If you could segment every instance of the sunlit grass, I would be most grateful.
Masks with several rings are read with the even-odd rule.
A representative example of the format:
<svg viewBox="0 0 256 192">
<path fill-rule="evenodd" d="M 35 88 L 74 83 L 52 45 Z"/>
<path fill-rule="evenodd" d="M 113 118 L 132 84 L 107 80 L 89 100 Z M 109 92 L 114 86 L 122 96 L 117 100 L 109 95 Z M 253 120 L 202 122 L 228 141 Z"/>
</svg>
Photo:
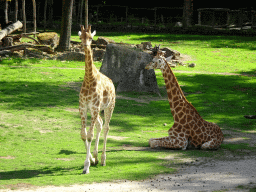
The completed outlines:
<svg viewBox="0 0 256 192">
<path fill-rule="evenodd" d="M 229 73 L 242 73 L 244 72 L 255 75 L 256 68 L 255 66 L 256 62 L 255 55 L 256 46 L 255 41 L 253 37 L 227 36 L 215 36 L 193 35 L 161 34 L 145 34 L 141 33 L 137 34 L 129 33 L 104 33 L 102 32 L 97 34 L 100 36 L 105 36 L 112 39 L 117 42 L 121 42 L 135 44 L 139 44 L 145 41 L 151 41 L 152 45 L 157 45 L 161 44 L 161 47 L 168 47 L 178 51 L 182 54 L 191 56 L 191 61 L 185 61 L 185 63 L 197 63 L 195 68 L 184 67 L 180 66 L 173 70 L 194 71 L 204 72 Z"/>
</svg>

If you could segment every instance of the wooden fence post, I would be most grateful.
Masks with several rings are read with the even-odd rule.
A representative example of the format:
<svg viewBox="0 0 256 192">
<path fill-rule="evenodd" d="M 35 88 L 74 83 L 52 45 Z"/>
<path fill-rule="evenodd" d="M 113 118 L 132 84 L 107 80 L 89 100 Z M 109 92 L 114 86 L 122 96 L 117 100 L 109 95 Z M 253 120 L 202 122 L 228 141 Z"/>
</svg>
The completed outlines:
<svg viewBox="0 0 256 192">
<path fill-rule="evenodd" d="M 128 5 L 126 8 L 126 25 L 128 25 Z"/>
<path fill-rule="evenodd" d="M 228 10 L 227 12 L 227 26 L 229 26 L 230 20 L 230 14 Z"/>
<path fill-rule="evenodd" d="M 157 8 L 155 6 L 154 10 L 155 8 L 154 18 L 155 16 L 154 26 L 156 26 L 157 15 L 156 11 L 157 13 Z"/>
<path fill-rule="evenodd" d="M 215 23 L 215 11 L 212 11 L 212 26 L 214 29 Z"/>
<path fill-rule="evenodd" d="M 201 25 L 201 10 L 198 10 L 198 25 Z"/>
<path fill-rule="evenodd" d="M 256 27 L 256 22 L 255 15 L 256 13 L 253 9 L 252 11 L 252 29 L 255 29 Z"/>
</svg>

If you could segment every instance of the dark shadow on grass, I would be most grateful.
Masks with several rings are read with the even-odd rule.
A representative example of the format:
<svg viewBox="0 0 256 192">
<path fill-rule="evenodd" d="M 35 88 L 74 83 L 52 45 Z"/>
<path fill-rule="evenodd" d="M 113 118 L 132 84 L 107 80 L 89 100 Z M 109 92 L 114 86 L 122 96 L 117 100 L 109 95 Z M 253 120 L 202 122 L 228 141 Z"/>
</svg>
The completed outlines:
<svg viewBox="0 0 256 192">
<path fill-rule="evenodd" d="M 66 155 L 77 154 L 77 152 L 68 150 L 62 150 L 57 154 L 65 154 Z"/>
<path fill-rule="evenodd" d="M 247 124 L 249 120 L 243 118 L 244 114 L 249 114 L 254 112 L 256 108 L 256 103 L 254 99 L 256 95 L 256 81 L 251 82 L 251 77 L 243 76 L 235 76 L 202 74 L 198 74 L 191 76 L 186 75 L 182 74 L 176 74 L 178 80 L 189 83 L 193 82 L 193 85 L 189 86 L 183 86 L 182 90 L 188 93 L 193 93 L 186 96 L 189 102 L 193 104 L 198 111 L 201 116 L 206 119 L 212 119 L 211 115 L 216 119 L 216 123 L 220 125 L 225 125 L 229 127 L 234 127 L 241 130 L 252 130 L 256 128 L 252 125 Z M 197 92 L 201 92 L 201 94 L 192 94 Z"/>
<path fill-rule="evenodd" d="M 81 166 L 67 166 L 69 167 L 61 166 L 54 166 L 54 163 L 53 165 L 38 169 L 24 169 L 20 170 L 10 171 L 1 172 L 0 175 L 0 179 L 3 180 L 27 179 L 31 178 L 40 177 L 53 177 L 67 175 L 77 175 L 77 171 L 82 173 L 83 167 L 83 163 L 84 159 L 81 159 Z M 157 163 L 162 164 L 163 160 L 153 156 L 150 157 L 147 153 L 151 153 L 148 151 L 140 151 L 143 153 L 148 156 L 145 159 L 143 155 L 134 155 L 134 152 L 130 151 L 122 152 L 121 151 L 120 156 L 115 151 L 111 152 L 108 152 L 107 157 L 107 166 L 111 168 L 115 169 L 117 163 L 119 167 L 123 165 L 129 165 L 133 166 L 137 164 L 138 162 L 146 164 L 150 163 Z M 134 168 L 132 166 L 128 173 L 126 174 L 131 178 L 135 179 L 137 178 L 133 176 L 133 172 L 130 171 L 130 170 Z M 141 176 L 139 177 L 147 177 L 151 175 L 145 174 L 146 170 L 143 171 L 145 172 L 138 173 L 140 172 L 135 173 Z M 91 172 L 93 171 L 97 171 L 97 170 L 93 170 L 93 167 L 101 168 L 100 164 L 99 164 L 95 166 L 91 166 Z M 103 171 L 98 170 L 98 172 L 103 174 Z M 129 154 L 133 156 L 129 158 Z M 157 174 L 157 171 L 154 173 L 153 174 Z"/>
<path fill-rule="evenodd" d="M 41 62 L 39 61 L 43 61 L 42 60 L 34 58 L 29 58 L 29 59 L 27 58 L 25 59 L 17 57 L 8 57 L 10 58 L 3 59 L 0 64 L 4 66 L 9 66 L 11 64 L 10 68 L 12 66 L 30 66 L 26 63 L 32 64 L 35 64 Z"/>
<path fill-rule="evenodd" d="M 182 90 L 188 93 L 187 98 L 196 108 L 201 115 L 206 119 L 211 119 L 211 114 L 216 114 L 219 116 L 215 121 L 221 125 L 226 125 L 233 127 L 250 130 L 254 127 L 250 120 L 246 119 L 242 116 L 252 114 L 253 115 L 256 108 L 256 104 L 253 99 L 256 95 L 256 82 L 248 83 L 251 79 L 251 77 L 241 76 L 235 76 L 204 74 L 198 74 L 192 75 L 176 73 L 178 81 L 187 82 L 191 86 L 182 86 Z M 65 107 L 77 105 L 78 107 L 78 93 L 74 87 L 60 86 L 53 82 L 53 83 L 17 81 L 0 81 L 1 86 L 0 91 L 1 102 L 8 105 L 8 109 L 21 110 L 29 110 L 60 106 Z M 115 119 L 115 115 L 122 114 L 141 117 L 140 118 L 146 126 L 150 126 L 154 122 L 156 118 L 160 118 L 172 120 L 172 117 L 168 101 L 153 101 L 148 104 L 141 104 L 133 100 L 117 99 L 116 101 L 116 105 L 110 125 L 122 126 L 122 132 L 130 132 L 135 130 L 139 130 L 142 128 L 128 118 Z M 237 117 L 239 114 L 239 119 L 235 118 L 229 123 L 224 117 Z M 82 82 L 73 82 L 77 86 Z M 202 94 L 192 94 L 197 92 L 202 92 Z M 170 127 L 169 125 L 166 129 L 167 131 Z"/>
<path fill-rule="evenodd" d="M 187 86 L 182 86 L 182 90 L 187 93 L 186 96 L 188 101 L 192 103 L 203 118 L 207 120 L 218 124 L 222 127 L 228 127 L 240 130 L 255 130 L 255 121 L 246 119 L 242 116 L 249 114 L 255 114 L 256 107 L 256 103 L 254 99 L 256 95 L 256 81 L 251 82 L 251 77 L 243 76 L 218 75 L 206 74 L 198 74 L 192 75 L 176 73 L 178 81 L 187 82 Z M 168 101 L 154 101 L 144 105 L 136 105 L 137 102 L 133 101 L 119 100 L 117 102 L 116 108 L 114 113 L 121 113 L 133 115 L 138 115 L 144 118 L 144 125 L 151 126 L 155 118 L 162 118 L 172 121 L 172 115 L 170 111 L 170 107 Z M 118 121 L 122 121 L 121 119 L 117 121 L 112 119 L 111 121 L 114 125 L 118 125 Z M 166 133 L 167 131 L 172 125 L 168 125 L 166 128 Z M 126 131 L 132 131 L 127 128 Z M 128 125 L 123 126 L 127 127 Z"/>
<path fill-rule="evenodd" d="M 42 177 L 47 175 L 48 176 L 54 176 L 56 173 L 61 172 L 62 175 L 65 172 L 69 172 L 69 169 L 67 169 L 60 167 L 46 167 L 42 169 L 35 169 L 31 170 L 27 169 L 14 171 L 1 172 L 0 175 L 0 179 L 3 180 L 20 179 L 25 179 L 37 177 Z M 75 168 L 70 168 L 73 169 L 80 169 L 80 167 L 73 167 Z"/>
<path fill-rule="evenodd" d="M 21 109 L 32 110 L 38 108 L 52 107 L 59 106 L 68 106 L 69 104 L 73 105 L 78 103 L 78 93 L 71 88 L 63 86 L 59 86 L 54 83 L 35 82 L 17 81 L 16 82 L 0 81 L 1 86 L 0 89 L 1 98 L 2 102 L 9 103 L 9 109 Z"/>
<path fill-rule="evenodd" d="M 242 75 L 242 76 L 255 77 L 256 77 L 256 67 L 255 69 L 251 69 L 250 71 L 243 72 L 245 71 L 239 71 L 238 73 Z"/>
</svg>

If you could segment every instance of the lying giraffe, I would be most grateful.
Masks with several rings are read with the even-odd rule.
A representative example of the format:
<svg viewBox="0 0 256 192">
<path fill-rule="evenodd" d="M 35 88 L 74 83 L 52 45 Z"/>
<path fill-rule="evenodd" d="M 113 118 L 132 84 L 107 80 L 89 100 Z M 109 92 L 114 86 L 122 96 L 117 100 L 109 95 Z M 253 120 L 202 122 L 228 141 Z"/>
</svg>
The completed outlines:
<svg viewBox="0 0 256 192">
<path fill-rule="evenodd" d="M 172 70 L 167 62 L 172 58 L 170 57 L 165 59 L 163 55 L 165 52 L 158 51 L 156 55 L 151 62 L 144 68 L 149 69 L 160 69 L 163 75 L 165 81 L 169 104 L 170 104 L 171 112 L 174 118 L 174 124 L 168 132 L 169 136 L 161 138 L 153 138 L 149 140 L 150 148 L 162 147 L 169 148 L 186 150 L 187 146 L 190 145 L 196 147 L 196 148 L 201 147 L 201 149 L 217 149 L 221 144 L 224 138 L 223 134 L 219 126 L 213 123 L 205 121 L 199 114 L 192 104 L 188 102 L 182 91 L 174 74 Z"/>
<path fill-rule="evenodd" d="M 81 118 L 82 126 L 81 133 L 81 137 L 84 142 L 87 152 L 86 161 L 85 159 L 83 173 L 88 175 L 89 171 L 90 164 L 98 164 L 98 145 L 99 141 L 100 133 L 102 129 L 103 121 L 99 114 L 101 110 L 104 110 L 104 117 L 105 121 L 104 128 L 104 138 L 103 149 L 101 159 L 101 164 L 103 167 L 106 163 L 106 145 L 107 137 L 109 129 L 109 124 L 115 105 L 115 88 L 113 84 L 111 79 L 100 73 L 93 63 L 93 59 L 92 54 L 91 45 L 93 37 L 96 33 L 96 30 L 91 34 L 91 26 L 84 30 L 84 26 L 81 26 L 81 32 L 78 33 L 80 37 L 85 53 L 85 74 L 79 97 L 79 109 Z M 91 143 L 93 139 L 94 133 L 94 127 L 96 124 L 97 132 L 95 143 L 95 148 L 93 154 L 93 158 L 90 152 Z M 88 133 L 86 132 L 87 112 L 89 110 L 91 114 L 91 123 Z"/>
</svg>

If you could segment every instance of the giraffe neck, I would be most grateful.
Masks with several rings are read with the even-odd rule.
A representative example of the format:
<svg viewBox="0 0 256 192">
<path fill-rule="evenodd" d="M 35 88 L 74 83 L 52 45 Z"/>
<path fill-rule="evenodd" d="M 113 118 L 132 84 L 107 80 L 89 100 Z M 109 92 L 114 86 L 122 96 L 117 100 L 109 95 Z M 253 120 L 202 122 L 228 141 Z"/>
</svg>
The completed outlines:
<svg viewBox="0 0 256 192">
<path fill-rule="evenodd" d="M 168 95 L 168 99 L 170 106 L 171 111 L 173 115 L 178 111 L 176 111 L 179 105 L 181 107 L 186 105 L 185 104 L 185 103 L 189 103 L 184 95 L 172 70 L 167 62 L 165 60 L 166 64 L 165 67 L 162 69 L 161 69 L 166 86 L 167 93 Z"/>
<path fill-rule="evenodd" d="M 85 53 L 85 73 L 84 80 L 86 84 L 89 84 L 95 80 L 97 76 L 98 71 L 94 64 L 93 65 L 93 60 L 92 51 L 90 47 L 89 48 L 85 47 L 84 49 Z"/>
</svg>

